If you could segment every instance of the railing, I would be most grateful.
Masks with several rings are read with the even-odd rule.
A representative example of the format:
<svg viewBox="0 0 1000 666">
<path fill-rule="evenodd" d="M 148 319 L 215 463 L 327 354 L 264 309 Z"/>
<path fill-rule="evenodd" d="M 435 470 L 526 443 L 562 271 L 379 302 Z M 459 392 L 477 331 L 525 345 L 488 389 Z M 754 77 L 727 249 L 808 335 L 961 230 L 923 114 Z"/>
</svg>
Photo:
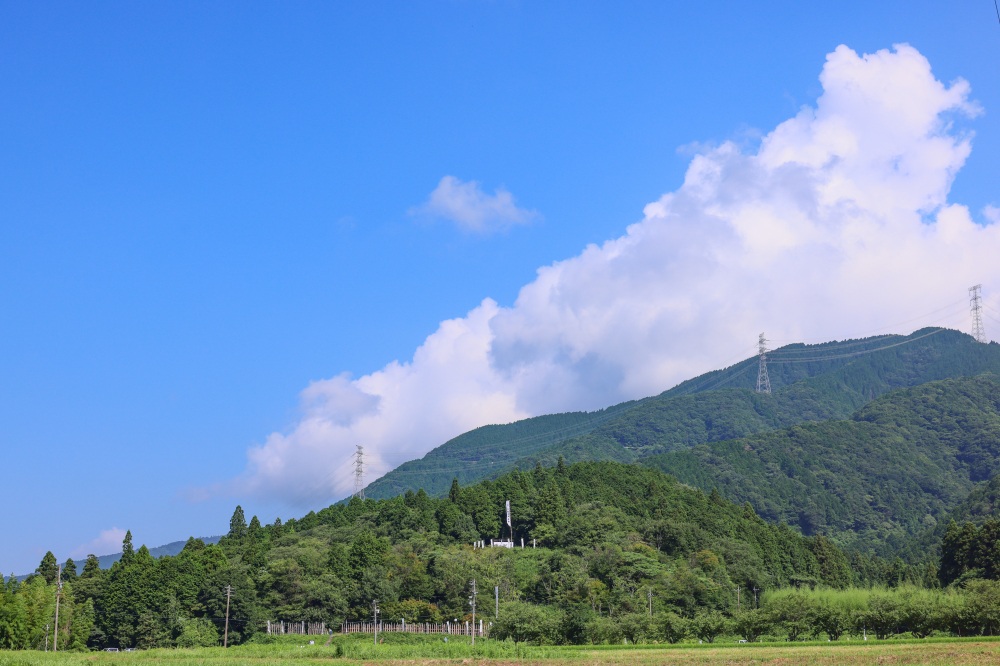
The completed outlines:
<svg viewBox="0 0 1000 666">
<path fill-rule="evenodd" d="M 309 635 L 319 635 L 327 633 L 327 628 L 324 622 L 283 622 L 285 621 L 274 622 L 268 621 L 266 630 L 269 635 L 282 635 L 286 634 Z"/>
<path fill-rule="evenodd" d="M 489 625 L 480 620 L 474 625 L 470 622 L 418 623 L 394 623 L 378 621 L 377 625 L 373 622 L 344 622 L 341 626 L 340 633 L 375 633 L 376 627 L 379 633 L 388 632 L 396 632 L 466 636 L 488 637 L 489 631 Z"/>
</svg>

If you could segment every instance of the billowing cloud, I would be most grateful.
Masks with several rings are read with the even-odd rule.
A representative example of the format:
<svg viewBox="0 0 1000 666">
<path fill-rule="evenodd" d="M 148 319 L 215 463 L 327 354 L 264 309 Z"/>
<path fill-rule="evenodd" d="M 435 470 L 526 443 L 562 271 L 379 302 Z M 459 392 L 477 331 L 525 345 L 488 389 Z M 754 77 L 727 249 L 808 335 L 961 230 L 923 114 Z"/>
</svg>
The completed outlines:
<svg viewBox="0 0 1000 666">
<path fill-rule="evenodd" d="M 101 531 L 97 537 L 86 543 L 76 547 L 71 551 L 70 556 L 77 559 L 82 559 L 91 554 L 99 556 L 118 553 L 122 552 L 122 546 L 127 530 L 116 527 L 111 528 Z"/>
<path fill-rule="evenodd" d="M 354 380 L 345 375 L 310 384 L 302 393 L 302 418 L 289 433 L 272 433 L 263 444 L 250 450 L 248 472 L 229 491 L 281 498 L 300 505 L 319 498 L 342 497 L 352 491 L 354 480 L 351 462 L 357 443 L 365 446 L 365 462 L 369 481 L 404 461 L 420 456 L 432 447 L 461 432 L 489 422 L 507 422 L 530 415 L 516 407 L 514 394 L 498 385 L 489 357 L 490 323 L 500 308 L 488 299 L 464 318 L 446 321 L 418 349 L 409 363 L 392 362 L 381 370 Z"/>
<path fill-rule="evenodd" d="M 543 267 L 508 308 L 488 299 L 464 317 L 443 322 L 407 362 L 392 362 L 379 371 L 354 379 L 342 375 L 305 388 L 301 421 L 250 450 L 247 470 L 225 490 L 307 503 L 345 497 L 353 488 L 351 459 L 356 443 L 365 445 L 370 479 L 472 427 L 556 411 L 598 408 L 623 400 L 657 393 L 686 378 L 751 355 L 760 330 L 779 341 L 820 341 L 884 332 L 897 322 L 896 333 L 935 323 L 967 328 L 966 288 L 982 282 L 987 312 L 1000 312 L 1000 223 L 992 207 L 976 222 L 966 207 L 948 200 L 949 186 L 970 153 L 970 139 L 953 121 L 978 114 L 965 81 L 945 85 L 934 77 L 926 59 L 909 45 L 861 56 L 843 45 L 828 56 L 820 78 L 824 90 L 818 100 L 764 136 L 755 150 L 742 150 L 731 142 L 700 150 L 692 159 L 682 186 L 646 206 L 643 217 L 618 238 L 585 248 L 578 256 Z M 479 186 L 445 178 L 429 202 L 470 227 L 482 224 Z M 492 206 L 515 208 L 498 194 Z M 951 305 L 932 317 L 920 315 Z"/>
<path fill-rule="evenodd" d="M 411 214 L 450 221 L 465 231 L 482 234 L 487 234 L 531 222 L 539 217 L 538 212 L 517 207 L 512 193 L 501 187 L 496 189 L 493 195 L 486 194 L 477 181 L 464 182 L 453 176 L 447 175 L 442 178 L 425 203 L 412 209 Z"/>
</svg>

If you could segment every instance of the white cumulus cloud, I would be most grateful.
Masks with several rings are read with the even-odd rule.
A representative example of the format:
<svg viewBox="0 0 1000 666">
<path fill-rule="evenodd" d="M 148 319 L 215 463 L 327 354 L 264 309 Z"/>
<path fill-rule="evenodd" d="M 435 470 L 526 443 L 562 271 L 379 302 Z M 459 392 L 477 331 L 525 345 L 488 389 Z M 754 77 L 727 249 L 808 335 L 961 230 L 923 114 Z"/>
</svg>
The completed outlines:
<svg viewBox="0 0 1000 666">
<path fill-rule="evenodd" d="M 122 552 L 122 544 L 126 534 L 126 530 L 116 527 L 100 531 L 98 536 L 90 541 L 71 550 L 71 557 L 81 559 L 86 557 L 91 554 L 100 556 Z"/>
<path fill-rule="evenodd" d="M 512 194 L 501 186 L 491 195 L 483 191 L 479 182 L 475 181 L 464 182 L 454 176 L 448 175 L 443 177 L 424 203 L 410 210 L 410 214 L 435 218 L 450 221 L 465 231 L 482 234 L 487 234 L 508 229 L 513 226 L 527 224 L 538 218 L 539 214 L 535 211 L 518 207 Z"/>
<path fill-rule="evenodd" d="M 958 305 L 948 313 L 965 318 L 966 288 L 982 282 L 987 310 L 1000 313 L 1000 223 L 994 206 L 977 223 L 965 206 L 947 200 L 951 184 L 970 152 L 970 139 L 952 121 L 979 113 L 965 81 L 944 84 L 935 78 L 926 59 L 909 45 L 899 46 L 863 56 L 842 45 L 828 56 L 820 78 L 824 90 L 816 102 L 765 135 L 756 149 L 743 151 L 732 142 L 698 150 L 681 186 L 644 207 L 644 216 L 619 237 L 584 249 L 579 255 L 542 268 L 506 308 L 488 299 L 463 317 L 443 322 L 406 362 L 394 362 L 358 379 L 343 375 L 312 384 L 303 391 L 301 419 L 286 432 L 275 433 L 249 452 L 245 473 L 217 490 L 306 503 L 340 499 L 353 490 L 351 458 L 356 444 L 365 445 L 370 479 L 473 427 L 557 411 L 600 408 L 621 400 L 655 394 L 687 378 L 750 355 L 760 330 L 773 339 L 819 341 L 883 332 L 890 323 L 907 322 L 892 333 L 936 323 L 964 326 L 964 321 L 919 316 L 943 305 Z M 473 229 L 489 224 L 489 210 L 517 210 L 508 194 L 485 197 L 477 185 L 446 177 L 425 206 Z M 495 213 L 495 219 L 512 219 L 514 213 Z"/>
</svg>

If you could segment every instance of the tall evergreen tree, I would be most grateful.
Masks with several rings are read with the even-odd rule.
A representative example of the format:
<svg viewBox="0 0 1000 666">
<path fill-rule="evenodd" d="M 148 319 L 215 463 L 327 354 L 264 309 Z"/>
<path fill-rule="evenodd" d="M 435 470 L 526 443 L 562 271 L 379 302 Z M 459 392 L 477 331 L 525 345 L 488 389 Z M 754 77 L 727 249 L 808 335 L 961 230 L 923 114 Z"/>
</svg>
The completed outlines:
<svg viewBox="0 0 1000 666">
<path fill-rule="evenodd" d="M 48 585 L 55 582 L 58 574 L 58 564 L 56 558 L 52 552 L 48 551 L 43 557 L 39 565 L 36 569 L 35 573 L 43 577 Z"/>
<path fill-rule="evenodd" d="M 73 650 L 84 650 L 88 645 L 94 625 L 94 619 L 95 613 L 94 604 L 92 598 L 87 600 L 74 615 L 72 624 L 70 628 L 69 648 Z"/>
<path fill-rule="evenodd" d="M 96 555 L 88 553 L 81 576 L 83 578 L 91 578 L 99 576 L 101 572 L 99 560 Z"/>
<path fill-rule="evenodd" d="M 262 528 L 261 523 L 257 516 L 255 514 L 251 519 L 248 528 L 248 536 L 255 538 L 259 538 L 261 533 Z"/>
<path fill-rule="evenodd" d="M 226 537 L 240 544 L 246 536 L 248 528 L 244 512 L 241 506 L 237 505 L 231 518 L 229 531 Z"/>
<path fill-rule="evenodd" d="M 128 566 L 133 562 L 135 553 L 132 541 L 132 535 L 130 530 L 127 530 L 126 534 L 123 540 L 122 549 L 122 554 L 120 560 L 121 564 Z"/>
</svg>

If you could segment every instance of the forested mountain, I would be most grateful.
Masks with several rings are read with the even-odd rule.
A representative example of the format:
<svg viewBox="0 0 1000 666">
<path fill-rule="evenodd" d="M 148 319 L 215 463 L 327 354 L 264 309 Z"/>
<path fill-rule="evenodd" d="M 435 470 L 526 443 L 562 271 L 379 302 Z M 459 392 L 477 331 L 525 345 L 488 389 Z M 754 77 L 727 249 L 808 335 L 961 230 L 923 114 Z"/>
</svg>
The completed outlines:
<svg viewBox="0 0 1000 666">
<path fill-rule="evenodd" d="M 456 478 L 463 484 L 496 477 L 514 468 L 514 463 L 525 456 L 549 449 L 561 442 L 587 433 L 633 407 L 636 402 L 629 402 L 595 412 L 578 412 L 541 416 L 503 425 L 489 425 L 478 428 L 452 439 L 428 453 L 423 458 L 406 463 L 365 487 L 365 496 L 375 498 L 385 498 L 420 489 L 437 496 L 444 494 Z"/>
<path fill-rule="evenodd" d="M 367 496 L 385 497 L 420 488 L 433 495 L 444 494 L 453 477 L 464 483 L 493 478 L 513 468 L 530 469 L 537 461 L 550 466 L 561 456 L 567 461 L 596 460 L 632 461 L 709 442 L 729 440 L 809 422 L 849 418 L 857 409 L 887 392 L 940 379 L 971 376 L 987 372 L 1000 373 L 1000 344 L 979 344 L 969 336 L 951 329 L 923 329 L 908 336 L 885 336 L 812 345 L 794 344 L 768 352 L 768 370 L 773 391 L 770 395 L 754 393 L 758 364 L 757 357 L 685 382 L 657 396 L 610 407 L 599 412 L 551 415 L 504 425 L 487 426 L 462 435 L 377 480 L 366 489 Z"/>
<path fill-rule="evenodd" d="M 735 502 L 749 501 L 763 518 L 790 523 L 806 534 L 828 534 L 841 544 L 889 555 L 903 554 L 915 559 L 927 553 L 914 548 L 914 538 L 944 519 L 965 501 L 979 507 L 982 500 L 966 500 L 975 485 L 1000 471 L 1000 378 L 990 375 L 942 380 L 892 392 L 861 408 L 851 419 L 804 424 L 740 439 L 706 444 L 647 458 L 644 462 L 697 487 L 716 490 Z"/>
<path fill-rule="evenodd" d="M 240 642 L 260 631 L 266 620 L 323 621 L 334 626 L 346 618 L 368 618 L 375 598 L 386 616 L 416 622 L 467 616 L 468 582 L 475 577 L 484 591 L 499 587 L 501 605 L 531 603 L 577 618 L 572 640 L 590 640 L 582 627 L 588 622 L 656 612 L 690 618 L 735 607 L 737 589 L 771 589 L 790 584 L 844 587 L 856 581 L 843 554 L 827 538 L 808 538 L 757 517 L 751 509 L 691 488 L 651 468 L 598 462 L 511 472 L 495 480 L 463 488 L 454 483 L 448 497 L 435 500 L 422 491 L 384 500 L 353 500 L 265 527 L 236 508 L 228 534 L 215 546 L 191 538 L 178 555 L 154 559 L 144 545 L 136 551 L 127 535 L 121 560 L 104 572 L 91 556 L 78 577 L 75 570 L 65 572 L 58 635 L 61 647 L 146 647 L 215 644 L 222 632 L 229 589 L 229 641 Z M 48 554 L 33 577 L 22 584 L 13 579 L 0 589 L 0 648 L 39 646 L 55 600 L 56 557 Z M 513 539 L 527 548 L 473 548 L 473 542 L 506 534 L 504 501 L 511 500 Z"/>
</svg>

